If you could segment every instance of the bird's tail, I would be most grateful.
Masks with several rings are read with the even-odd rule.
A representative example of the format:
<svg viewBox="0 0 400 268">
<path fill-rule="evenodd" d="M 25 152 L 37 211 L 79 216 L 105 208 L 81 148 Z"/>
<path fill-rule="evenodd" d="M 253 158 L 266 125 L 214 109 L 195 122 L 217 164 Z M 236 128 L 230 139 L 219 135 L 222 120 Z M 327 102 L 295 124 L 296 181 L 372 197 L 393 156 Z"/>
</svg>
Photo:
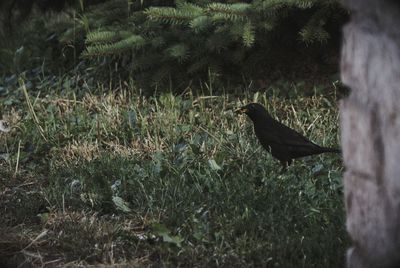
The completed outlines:
<svg viewBox="0 0 400 268">
<path fill-rule="evenodd" d="M 341 150 L 336 148 L 333 148 L 321 147 L 322 153 L 328 152 L 329 153 L 336 153 L 340 154 L 341 152 Z"/>
</svg>

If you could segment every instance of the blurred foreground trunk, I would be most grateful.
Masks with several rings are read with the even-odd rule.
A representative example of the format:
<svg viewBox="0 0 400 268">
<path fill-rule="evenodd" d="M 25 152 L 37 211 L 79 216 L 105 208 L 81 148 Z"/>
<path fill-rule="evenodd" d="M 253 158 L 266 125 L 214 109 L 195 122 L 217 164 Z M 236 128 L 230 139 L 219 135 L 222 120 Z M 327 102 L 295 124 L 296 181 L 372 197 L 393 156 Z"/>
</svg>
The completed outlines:
<svg viewBox="0 0 400 268">
<path fill-rule="evenodd" d="M 349 98 L 342 102 L 341 107 L 342 144 L 346 171 L 344 176 L 345 194 L 345 202 L 347 214 L 347 229 L 352 240 L 352 245 L 347 254 L 347 266 L 352 268 L 381 267 L 400 267 L 400 80 L 400 1 L 378 0 L 344 0 L 345 5 L 352 11 L 351 20 L 344 29 L 344 39 L 342 51 L 341 66 L 342 79 L 345 84 L 351 87 L 352 92 Z"/>
</svg>

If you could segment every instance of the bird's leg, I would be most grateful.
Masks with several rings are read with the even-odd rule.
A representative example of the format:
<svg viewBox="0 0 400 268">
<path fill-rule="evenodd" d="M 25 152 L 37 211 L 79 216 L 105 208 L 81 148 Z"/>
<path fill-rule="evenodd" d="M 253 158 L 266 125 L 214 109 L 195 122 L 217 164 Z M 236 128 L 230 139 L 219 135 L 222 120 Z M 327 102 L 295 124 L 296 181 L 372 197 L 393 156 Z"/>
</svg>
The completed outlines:
<svg viewBox="0 0 400 268">
<path fill-rule="evenodd" d="M 282 166 L 280 173 L 280 174 L 284 174 L 287 170 L 287 166 Z"/>
<path fill-rule="evenodd" d="M 280 173 L 282 174 L 286 172 L 288 168 L 292 163 L 292 159 L 287 159 L 289 160 L 280 160 L 280 162 L 282 166 L 281 172 Z"/>
<path fill-rule="evenodd" d="M 284 160 L 280 161 L 280 162 L 282 166 L 281 172 L 280 173 L 282 174 L 286 172 L 288 167 L 291 163 L 293 161 L 289 160 L 287 161 Z"/>
</svg>

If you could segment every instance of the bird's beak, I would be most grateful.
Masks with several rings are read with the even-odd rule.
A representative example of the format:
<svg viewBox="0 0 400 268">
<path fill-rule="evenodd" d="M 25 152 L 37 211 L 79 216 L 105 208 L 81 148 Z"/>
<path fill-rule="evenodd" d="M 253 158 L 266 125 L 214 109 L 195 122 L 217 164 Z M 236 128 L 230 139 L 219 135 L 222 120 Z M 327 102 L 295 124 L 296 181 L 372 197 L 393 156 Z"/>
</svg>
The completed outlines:
<svg viewBox="0 0 400 268">
<path fill-rule="evenodd" d="M 248 109 L 244 107 L 242 107 L 238 109 L 235 111 L 235 113 L 240 114 L 247 113 L 248 111 Z"/>
</svg>

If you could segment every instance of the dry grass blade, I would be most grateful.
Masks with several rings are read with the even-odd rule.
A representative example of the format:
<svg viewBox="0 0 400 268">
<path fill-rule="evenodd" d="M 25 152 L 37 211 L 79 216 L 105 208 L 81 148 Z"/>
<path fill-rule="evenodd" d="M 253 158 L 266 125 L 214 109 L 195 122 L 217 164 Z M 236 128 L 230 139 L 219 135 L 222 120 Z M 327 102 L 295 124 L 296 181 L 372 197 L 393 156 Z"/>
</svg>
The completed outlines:
<svg viewBox="0 0 400 268">
<path fill-rule="evenodd" d="M 21 140 L 19 140 L 17 152 L 17 158 L 14 172 L 14 176 L 15 178 L 18 172 L 20 158 L 21 146 Z"/>
<path fill-rule="evenodd" d="M 40 134 L 47 143 L 48 140 L 45 135 L 45 133 L 35 112 L 32 104 L 28 93 L 24 82 L 22 81 L 20 81 L 21 85 L 25 98 L 29 111 L 30 115 L 31 115 L 38 130 Z"/>
</svg>

